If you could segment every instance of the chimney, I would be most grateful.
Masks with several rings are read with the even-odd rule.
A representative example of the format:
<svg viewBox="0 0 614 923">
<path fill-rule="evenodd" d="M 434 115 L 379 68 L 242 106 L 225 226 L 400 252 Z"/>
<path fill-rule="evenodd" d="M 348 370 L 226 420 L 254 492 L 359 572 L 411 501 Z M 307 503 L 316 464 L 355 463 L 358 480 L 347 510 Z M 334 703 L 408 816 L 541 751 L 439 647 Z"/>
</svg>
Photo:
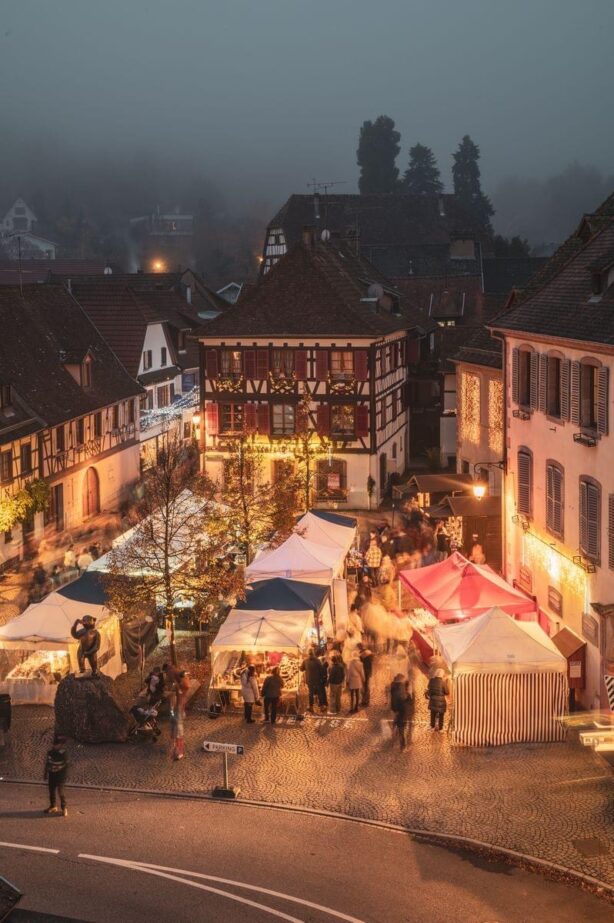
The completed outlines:
<svg viewBox="0 0 614 923">
<path fill-rule="evenodd" d="M 304 226 L 302 233 L 302 241 L 304 246 L 308 249 L 313 249 L 315 245 L 315 229 L 311 226 Z"/>
<path fill-rule="evenodd" d="M 445 204 L 443 196 L 439 196 L 438 199 L 438 204 L 439 216 L 444 218 L 446 214 L 445 209 Z"/>
<path fill-rule="evenodd" d="M 188 304 L 192 304 L 192 289 L 190 285 L 187 285 L 185 291 L 185 297 Z"/>
<path fill-rule="evenodd" d="M 320 221 L 320 198 L 319 193 L 315 192 L 313 197 L 314 213 L 314 217 L 316 221 Z"/>
</svg>

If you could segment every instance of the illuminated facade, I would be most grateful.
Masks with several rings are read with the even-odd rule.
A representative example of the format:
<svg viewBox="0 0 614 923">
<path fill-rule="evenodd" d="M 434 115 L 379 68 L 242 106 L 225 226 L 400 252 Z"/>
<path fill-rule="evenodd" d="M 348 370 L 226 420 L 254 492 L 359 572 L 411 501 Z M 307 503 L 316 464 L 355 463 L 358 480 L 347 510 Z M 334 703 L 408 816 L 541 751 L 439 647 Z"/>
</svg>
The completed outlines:
<svg viewBox="0 0 614 923">
<path fill-rule="evenodd" d="M 505 392 L 507 459 L 505 486 L 505 574 L 537 598 L 541 623 L 551 635 L 566 626 L 585 644 L 586 674 L 576 696 L 585 707 L 607 706 L 603 675 L 614 672 L 614 486 L 611 379 L 614 365 L 614 197 L 609 198 L 594 216 L 586 216 L 574 235 L 565 244 L 565 262 L 553 256 L 551 276 L 546 273 L 541 286 L 530 290 L 499 318 L 497 330 L 505 336 Z"/>
</svg>

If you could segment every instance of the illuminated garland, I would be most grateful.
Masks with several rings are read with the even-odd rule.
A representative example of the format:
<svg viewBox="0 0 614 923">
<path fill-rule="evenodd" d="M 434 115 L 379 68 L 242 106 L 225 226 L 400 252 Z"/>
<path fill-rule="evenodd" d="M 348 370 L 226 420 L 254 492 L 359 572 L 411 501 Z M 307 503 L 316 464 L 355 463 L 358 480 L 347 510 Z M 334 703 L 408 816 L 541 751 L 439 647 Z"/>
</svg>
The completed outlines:
<svg viewBox="0 0 614 923">
<path fill-rule="evenodd" d="M 140 429 L 143 431 L 165 421 L 170 422 L 175 418 L 181 416 L 184 410 L 188 410 L 195 407 L 199 404 L 200 395 L 199 386 L 194 386 L 191 391 L 182 396 L 167 407 L 143 411 L 140 416 Z"/>
</svg>

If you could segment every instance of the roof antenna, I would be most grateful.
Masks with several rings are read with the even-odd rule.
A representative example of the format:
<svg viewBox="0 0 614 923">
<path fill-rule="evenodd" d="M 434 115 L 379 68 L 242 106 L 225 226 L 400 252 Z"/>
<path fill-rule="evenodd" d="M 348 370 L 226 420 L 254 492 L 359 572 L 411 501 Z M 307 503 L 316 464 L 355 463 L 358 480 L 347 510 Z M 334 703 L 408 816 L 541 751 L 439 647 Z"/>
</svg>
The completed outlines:
<svg viewBox="0 0 614 923">
<path fill-rule="evenodd" d="M 346 181 L 334 181 L 320 182 L 313 178 L 311 182 L 306 186 L 313 189 L 314 209 L 314 216 L 316 221 L 319 221 L 321 217 L 320 208 L 320 191 L 322 191 L 324 196 L 324 225 L 326 228 L 328 224 L 327 209 L 328 203 L 327 201 L 328 189 L 334 186 L 346 184 Z"/>
</svg>

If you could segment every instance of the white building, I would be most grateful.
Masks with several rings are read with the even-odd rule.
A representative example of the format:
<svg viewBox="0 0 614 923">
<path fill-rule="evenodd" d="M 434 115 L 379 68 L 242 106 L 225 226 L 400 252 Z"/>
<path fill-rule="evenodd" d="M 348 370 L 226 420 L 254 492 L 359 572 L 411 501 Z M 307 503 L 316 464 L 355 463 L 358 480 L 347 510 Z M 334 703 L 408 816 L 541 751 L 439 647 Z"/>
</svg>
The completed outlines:
<svg viewBox="0 0 614 923">
<path fill-rule="evenodd" d="M 0 287 L 0 511 L 5 528 L 0 544 L 0 566 L 37 550 L 41 540 L 61 541 L 101 514 L 117 511 L 139 477 L 138 404 L 141 388 L 129 375 L 75 301 L 60 285 L 36 285 L 20 288 Z M 49 486 L 47 508 L 10 525 L 10 516 L 13 499 L 42 480 Z"/>
<path fill-rule="evenodd" d="M 390 476 L 404 472 L 407 461 L 409 420 L 406 402 L 408 341 L 414 324 L 401 314 L 400 296 L 370 264 L 331 242 L 316 241 L 312 232 L 306 230 L 303 241 L 279 261 L 256 288 L 246 293 L 232 310 L 202 326 L 199 336 L 202 350 L 201 381 L 204 425 L 201 436 L 204 470 L 215 480 L 223 484 L 225 460 L 236 436 L 249 432 L 270 461 L 266 475 L 271 481 L 282 476 L 294 462 L 295 437 L 299 426 L 297 408 L 309 394 L 309 428 L 322 453 L 316 459 L 315 503 L 329 507 L 368 508 L 370 484 L 376 504 L 387 489 Z"/>
<path fill-rule="evenodd" d="M 575 234 L 556 253 L 518 301 L 496 321 L 496 330 L 505 337 L 504 365 L 506 412 L 507 471 L 505 481 L 505 560 L 507 576 L 537 597 L 542 623 L 553 634 L 567 626 L 586 644 L 586 679 L 577 697 L 588 707 L 607 704 L 603 676 L 614 671 L 614 454 L 611 379 L 614 366 L 614 195 L 593 214 L 585 216 Z"/>
<path fill-rule="evenodd" d="M 31 259 L 38 258 L 55 259 L 56 253 L 56 244 L 36 233 L 37 216 L 31 208 L 22 197 L 18 197 L 4 215 L 0 223 L 0 241 L 5 254 L 12 259 L 24 258 Z"/>
</svg>

